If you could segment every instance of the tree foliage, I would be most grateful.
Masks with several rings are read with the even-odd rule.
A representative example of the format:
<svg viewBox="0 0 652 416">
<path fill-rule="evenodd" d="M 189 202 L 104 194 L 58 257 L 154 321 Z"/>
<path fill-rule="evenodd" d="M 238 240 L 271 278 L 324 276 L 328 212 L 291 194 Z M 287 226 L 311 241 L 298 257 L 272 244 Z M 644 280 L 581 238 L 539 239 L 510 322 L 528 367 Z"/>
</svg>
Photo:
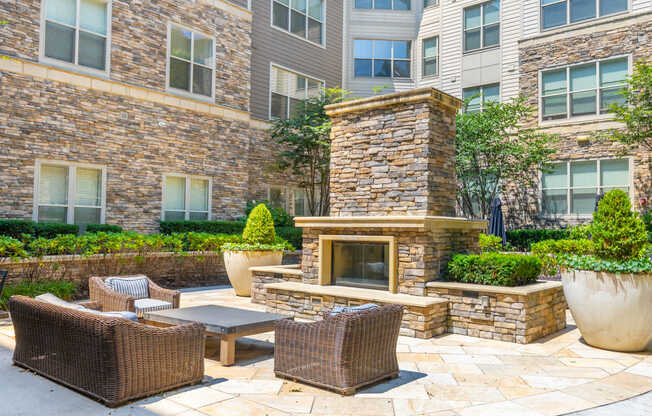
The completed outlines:
<svg viewBox="0 0 652 416">
<path fill-rule="evenodd" d="M 304 101 L 290 118 L 276 121 L 271 129 L 271 136 L 283 149 L 276 158 L 275 170 L 279 172 L 290 172 L 300 178 L 299 185 L 307 193 L 308 207 L 311 215 L 318 216 L 327 215 L 329 207 L 330 134 L 331 128 L 330 118 L 326 114 L 324 109 L 326 105 L 342 102 L 349 93 L 336 87 L 335 89 L 326 89 L 322 95 Z"/>
<path fill-rule="evenodd" d="M 613 104 L 611 108 L 615 115 L 616 120 L 624 123 L 625 127 L 624 129 L 609 131 L 610 135 L 616 140 L 630 147 L 642 146 L 652 151 L 652 61 L 639 60 L 635 65 L 635 69 L 631 77 L 627 79 L 628 87 L 621 92 L 625 99 L 625 103 L 621 104 Z"/>
<path fill-rule="evenodd" d="M 549 163 L 554 152 L 554 145 L 557 141 L 556 137 L 542 132 L 534 127 L 527 127 L 526 122 L 533 117 L 534 109 L 526 103 L 526 97 L 520 96 L 508 102 L 502 103 L 492 102 L 486 103 L 483 112 L 464 112 L 457 115 L 456 152 L 456 169 L 458 181 L 458 203 L 465 215 L 474 218 L 489 218 L 492 200 L 499 195 L 502 186 L 507 183 L 517 184 L 521 188 L 534 186 L 535 176 L 531 174 Z M 465 111 L 468 107 L 471 97 L 465 101 Z"/>
</svg>

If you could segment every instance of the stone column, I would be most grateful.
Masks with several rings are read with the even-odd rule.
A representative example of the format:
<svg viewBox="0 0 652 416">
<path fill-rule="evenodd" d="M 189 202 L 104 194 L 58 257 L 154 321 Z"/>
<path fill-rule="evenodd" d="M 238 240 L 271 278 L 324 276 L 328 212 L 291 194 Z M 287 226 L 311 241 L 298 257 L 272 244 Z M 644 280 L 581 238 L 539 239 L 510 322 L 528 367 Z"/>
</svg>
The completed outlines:
<svg viewBox="0 0 652 416">
<path fill-rule="evenodd" d="M 456 192 L 455 153 L 455 116 L 461 105 L 461 100 L 429 87 L 331 105 L 325 109 L 332 120 L 330 190 L 330 216 L 455 216 Z"/>
</svg>

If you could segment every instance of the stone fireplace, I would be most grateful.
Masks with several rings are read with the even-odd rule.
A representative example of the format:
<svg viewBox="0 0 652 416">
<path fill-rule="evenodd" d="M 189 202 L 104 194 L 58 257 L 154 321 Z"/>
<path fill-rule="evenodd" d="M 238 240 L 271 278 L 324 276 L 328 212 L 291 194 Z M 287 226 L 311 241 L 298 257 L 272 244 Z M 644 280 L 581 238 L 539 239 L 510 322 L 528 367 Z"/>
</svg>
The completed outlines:
<svg viewBox="0 0 652 416">
<path fill-rule="evenodd" d="M 327 106 L 327 113 L 332 119 L 330 188 L 331 216 L 296 218 L 296 225 L 303 228 L 304 240 L 302 262 L 304 281 L 316 284 L 360 287 L 413 295 L 426 295 L 426 282 L 437 280 L 453 252 L 477 252 L 477 235 L 486 228 L 486 222 L 455 218 L 456 190 L 455 159 L 455 116 L 461 104 L 460 100 L 431 88 L 424 88 Z"/>
<path fill-rule="evenodd" d="M 565 305 L 561 285 L 556 282 L 543 282 L 521 288 L 505 288 L 441 281 L 441 274 L 454 253 L 479 253 L 478 235 L 486 229 L 486 221 L 475 221 L 454 217 L 456 200 L 455 149 L 455 116 L 461 104 L 460 100 L 431 88 L 413 90 L 332 105 L 325 108 L 332 121 L 330 190 L 331 212 L 329 217 L 295 217 L 295 224 L 303 229 L 302 265 L 253 268 L 252 302 L 265 304 L 268 311 L 311 320 L 323 319 L 335 306 L 350 306 L 370 302 L 378 304 L 400 304 L 405 306 L 401 334 L 421 338 L 429 338 L 447 331 L 461 334 L 514 342 L 526 343 L 565 327 Z"/>
</svg>

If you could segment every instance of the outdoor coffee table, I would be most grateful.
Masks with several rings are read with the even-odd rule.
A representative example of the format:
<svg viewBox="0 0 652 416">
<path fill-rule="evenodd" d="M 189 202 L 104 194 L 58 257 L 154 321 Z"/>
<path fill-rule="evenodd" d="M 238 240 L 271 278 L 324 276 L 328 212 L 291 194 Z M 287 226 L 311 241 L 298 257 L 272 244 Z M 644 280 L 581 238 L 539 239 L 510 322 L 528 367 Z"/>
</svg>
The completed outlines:
<svg viewBox="0 0 652 416">
<path fill-rule="evenodd" d="M 148 312 L 144 313 L 144 323 L 156 326 L 169 326 L 195 322 L 205 324 L 207 335 L 220 337 L 220 360 L 223 365 L 232 365 L 235 361 L 235 340 L 240 337 L 267 332 L 274 330 L 277 321 L 293 318 L 283 315 L 212 305 Z"/>
</svg>

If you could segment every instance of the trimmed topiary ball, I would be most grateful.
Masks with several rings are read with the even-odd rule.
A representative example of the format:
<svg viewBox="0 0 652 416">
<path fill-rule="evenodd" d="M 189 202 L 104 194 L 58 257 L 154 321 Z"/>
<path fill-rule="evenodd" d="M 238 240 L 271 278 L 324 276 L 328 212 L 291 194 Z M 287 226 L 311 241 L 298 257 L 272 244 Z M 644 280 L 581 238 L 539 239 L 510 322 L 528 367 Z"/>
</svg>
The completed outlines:
<svg viewBox="0 0 652 416">
<path fill-rule="evenodd" d="M 642 255 L 647 239 L 645 225 L 637 213 L 633 212 L 628 193 L 621 190 L 612 190 L 606 194 L 599 204 L 598 209 L 593 215 L 593 223 L 591 227 L 592 239 L 596 256 L 603 259 L 610 260 L 624 261 L 638 258 Z"/>
<path fill-rule="evenodd" d="M 249 216 L 244 230 L 242 235 L 244 243 L 253 244 L 274 244 L 276 236 L 272 215 L 265 205 L 261 203 L 252 210 Z"/>
</svg>

